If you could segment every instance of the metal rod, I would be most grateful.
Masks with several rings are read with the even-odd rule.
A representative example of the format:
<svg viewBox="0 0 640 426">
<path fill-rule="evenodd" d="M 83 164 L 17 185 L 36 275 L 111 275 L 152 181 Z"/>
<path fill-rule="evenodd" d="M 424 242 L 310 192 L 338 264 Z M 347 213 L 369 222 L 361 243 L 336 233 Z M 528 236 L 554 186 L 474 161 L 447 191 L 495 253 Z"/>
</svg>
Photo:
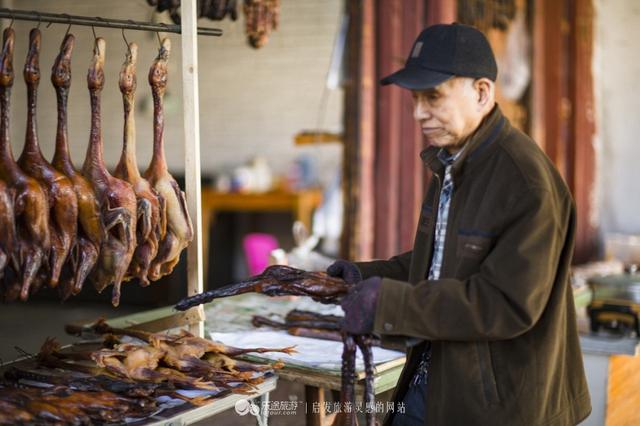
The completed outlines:
<svg viewBox="0 0 640 426">
<path fill-rule="evenodd" d="M 182 33 L 182 27 L 178 25 L 159 23 L 157 24 L 146 22 L 96 17 L 90 17 L 32 11 L 15 10 L 3 8 L 0 8 L 0 18 L 29 21 L 66 24 L 84 26 L 111 28 L 157 32 Z M 221 36 L 223 32 L 219 28 L 197 27 L 197 35 L 214 36 Z"/>
</svg>

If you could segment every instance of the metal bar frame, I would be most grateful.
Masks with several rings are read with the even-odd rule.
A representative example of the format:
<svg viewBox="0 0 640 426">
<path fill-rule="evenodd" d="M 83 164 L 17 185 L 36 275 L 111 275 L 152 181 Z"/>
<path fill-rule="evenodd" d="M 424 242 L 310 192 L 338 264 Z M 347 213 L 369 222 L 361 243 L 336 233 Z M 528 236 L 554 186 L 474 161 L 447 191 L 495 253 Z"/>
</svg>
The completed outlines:
<svg viewBox="0 0 640 426">
<path fill-rule="evenodd" d="M 33 11 L 29 11 L 0 8 L 0 18 L 28 21 L 63 24 L 82 26 L 123 29 L 143 31 L 175 33 L 182 34 L 183 27 L 178 25 L 159 23 L 153 23 L 138 21 L 96 17 L 91 17 Z M 197 27 L 197 34 L 207 36 L 221 36 L 223 33 L 222 29 L 206 27 Z"/>
</svg>

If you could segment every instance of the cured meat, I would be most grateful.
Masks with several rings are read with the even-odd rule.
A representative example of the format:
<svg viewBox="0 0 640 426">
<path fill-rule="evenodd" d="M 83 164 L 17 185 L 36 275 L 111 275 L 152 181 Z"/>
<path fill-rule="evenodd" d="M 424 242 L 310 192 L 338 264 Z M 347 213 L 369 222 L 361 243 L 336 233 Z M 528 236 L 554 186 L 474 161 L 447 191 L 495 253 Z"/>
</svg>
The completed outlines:
<svg viewBox="0 0 640 426">
<path fill-rule="evenodd" d="M 83 332 L 88 331 L 100 335 L 110 334 L 115 335 L 123 335 L 133 337 L 160 348 L 161 344 L 170 344 L 176 346 L 181 346 L 185 348 L 183 352 L 200 358 L 207 353 L 214 353 L 223 354 L 229 356 L 235 356 L 253 352 L 257 353 L 274 352 L 280 352 L 289 354 L 295 352 L 294 347 L 276 348 L 238 348 L 229 346 L 196 336 L 182 329 L 178 334 L 155 333 L 151 333 L 140 330 L 115 328 L 110 326 L 102 319 L 87 328 L 80 327 L 69 325 L 65 328 L 68 334 L 81 335 Z"/>
<path fill-rule="evenodd" d="M 77 241 L 67 262 L 67 271 L 63 270 L 63 274 L 72 276 L 63 278 L 74 285 L 65 285 L 63 289 L 63 298 L 78 294 L 81 290 L 87 277 L 97 262 L 99 252 L 105 233 L 95 193 L 89 181 L 78 172 L 72 163 L 69 150 L 67 120 L 67 106 L 71 77 L 71 56 L 75 41 L 75 37 L 71 34 L 67 34 L 62 43 L 59 54 L 56 59 L 52 68 L 51 82 L 56 89 L 58 113 L 55 153 L 51 164 L 70 180 L 77 198 L 78 207 L 77 224 Z"/>
<path fill-rule="evenodd" d="M 155 391 L 159 389 L 159 385 L 151 383 L 132 382 L 118 379 L 101 374 L 82 376 L 71 376 L 56 374 L 50 374 L 22 369 L 17 367 L 13 367 L 6 371 L 4 375 L 5 379 L 17 382 L 22 379 L 31 381 L 56 385 L 66 385 L 78 390 L 85 391 L 99 391 L 106 390 L 121 395 L 132 397 L 147 397 L 152 396 Z M 61 361 L 50 366 L 53 368 L 63 368 L 69 365 Z M 46 362 L 40 364 L 47 366 Z"/>
<path fill-rule="evenodd" d="M 148 275 L 152 260 L 157 256 L 159 243 L 166 236 L 166 207 L 164 201 L 152 187 L 147 180 L 142 177 L 138 169 L 136 158 L 135 117 L 136 63 L 138 46 L 134 43 L 130 43 L 126 59 L 121 69 L 119 84 L 123 99 L 124 107 L 124 139 L 122 155 L 113 175 L 131 184 L 134 190 L 137 201 L 136 248 L 129 270 L 129 274 L 139 279 L 142 286 L 149 285 Z"/>
<path fill-rule="evenodd" d="M 145 417 L 157 410 L 155 400 L 148 398 L 129 398 L 104 390 L 88 392 L 76 390 L 70 387 L 61 385 L 46 389 L 34 388 L 27 388 L 14 384 L 14 387 L 6 387 L 0 388 L 0 420 L 4 415 L 10 416 L 12 412 L 12 407 L 20 407 L 16 412 L 13 420 L 2 424 L 60 424 L 77 425 L 123 423 L 126 418 Z M 3 407 L 9 408 L 4 412 Z"/>
<path fill-rule="evenodd" d="M 341 298 L 347 294 L 350 287 L 345 281 L 339 278 L 329 276 L 323 272 L 310 272 L 283 265 L 273 265 L 266 268 L 264 272 L 239 283 L 230 285 L 185 298 L 174 307 L 178 310 L 183 311 L 200 304 L 207 303 L 217 298 L 226 297 L 252 292 L 261 293 L 270 296 L 290 295 L 309 296 L 319 302 L 329 304 L 338 304 Z"/>
<path fill-rule="evenodd" d="M 166 353 L 161 349 L 148 345 L 120 344 L 114 349 L 103 349 L 92 353 L 91 357 L 96 363 L 96 364 L 121 377 L 154 382 L 161 382 L 169 380 L 181 386 L 189 388 L 207 389 L 211 390 L 216 388 L 212 383 L 193 378 L 182 374 L 174 370 L 159 367 L 159 363 Z"/>
<path fill-rule="evenodd" d="M 5 269 L 5 284 L 4 299 L 11 300 L 19 294 L 22 301 L 27 300 L 31 287 L 40 269 L 45 263 L 50 250 L 51 242 L 49 227 L 49 207 L 45 192 L 37 181 L 23 173 L 16 163 L 12 153 L 9 134 L 10 130 L 10 96 L 14 78 L 13 65 L 13 53 L 15 34 L 13 28 L 6 28 L 3 34 L 3 45 L 0 58 L 0 177 L 13 192 L 15 221 L 17 234 L 14 255 L 14 268 L 9 275 Z"/>
<path fill-rule="evenodd" d="M 36 115 L 37 91 L 40 79 L 39 56 L 41 41 L 41 34 L 39 29 L 35 28 L 30 31 L 29 42 L 29 48 L 24 69 L 24 77 L 27 87 L 27 121 L 25 142 L 23 150 L 18 162 L 22 170 L 40 183 L 47 197 L 49 204 L 49 226 L 51 238 L 50 269 L 48 283 L 52 288 L 57 287 L 63 265 L 76 241 L 78 214 L 77 197 L 69 179 L 53 167 L 44 157 L 39 146 Z"/>
<path fill-rule="evenodd" d="M 357 421 L 355 403 L 356 357 L 356 352 L 357 348 L 354 336 L 346 334 L 343 335 L 343 348 L 341 376 L 340 408 L 331 426 L 357 426 Z"/>
<path fill-rule="evenodd" d="M 173 177 L 169 174 L 164 151 L 164 123 L 163 100 L 167 84 L 167 63 L 170 51 L 170 39 L 164 38 L 159 52 L 150 69 L 148 79 L 151 86 L 154 103 L 154 143 L 152 160 L 144 176 L 166 203 L 167 225 L 166 235 L 161 241 L 157 257 L 153 260 L 149 274 L 149 278 L 154 281 L 165 275 L 170 274 L 179 260 L 181 251 L 187 247 L 193 237 L 193 226 L 187 210 L 185 195 L 181 190 Z"/>
<path fill-rule="evenodd" d="M 256 49 L 265 45 L 272 31 L 277 29 L 279 25 L 280 4 L 280 0 L 244 0 L 243 9 L 245 16 L 245 24 L 247 37 L 250 45 Z"/>
<path fill-rule="evenodd" d="M 374 343 L 374 338 L 368 334 L 363 336 L 355 336 L 355 341 L 362 354 L 365 370 L 365 384 L 364 405 L 366 416 L 366 426 L 375 426 L 376 423 L 375 418 L 375 368 L 373 360 L 373 356 L 372 347 Z M 353 375 L 355 375 L 355 367 L 354 369 Z"/>
<path fill-rule="evenodd" d="M 15 240 L 16 232 L 14 219 L 15 215 L 13 205 L 13 197 L 12 193 L 4 182 L 0 180 L 0 279 L 2 279 L 4 274 L 4 270 L 12 259 L 15 245 Z"/>
<path fill-rule="evenodd" d="M 103 142 L 101 128 L 100 105 L 100 94 L 104 85 L 105 40 L 98 37 L 95 41 L 93 61 L 88 73 L 87 80 L 90 94 L 91 112 L 91 126 L 90 139 L 83 168 L 83 175 L 90 181 L 97 197 L 102 219 L 105 227 L 106 235 L 101 247 L 98 261 L 91 277 L 98 292 L 113 284 L 112 299 L 112 304 L 118 307 L 121 291 L 121 286 L 135 250 L 136 238 L 136 219 L 137 211 L 135 195 L 132 186 L 128 183 L 111 175 L 106 168 L 103 157 Z"/>
<path fill-rule="evenodd" d="M 310 272 L 283 265 L 274 265 L 269 267 L 261 274 L 241 282 L 186 298 L 179 302 L 175 308 L 179 310 L 185 310 L 202 303 L 206 303 L 216 298 L 225 297 L 252 292 L 262 293 L 271 296 L 293 295 L 302 296 L 309 296 L 322 303 L 339 304 L 341 299 L 347 294 L 351 286 L 341 279 L 327 276 L 324 272 Z M 365 365 L 365 407 L 368 408 L 366 418 L 367 426 L 375 425 L 374 409 L 375 404 L 373 353 L 371 347 L 377 340 L 372 336 L 354 336 L 343 333 L 342 338 L 344 346 L 342 364 L 341 410 L 336 416 L 333 426 L 349 426 L 356 425 L 355 398 L 355 361 L 357 346 L 361 349 Z M 269 325 L 278 328 L 289 328 L 292 323 L 296 333 L 311 330 L 309 334 L 330 333 L 329 338 L 334 338 L 338 316 L 324 316 L 302 311 L 293 311 L 288 314 L 284 324 L 262 317 L 254 318 L 254 325 Z M 307 328 L 319 324 L 325 328 Z M 303 326 L 297 330 L 295 326 Z"/>
</svg>

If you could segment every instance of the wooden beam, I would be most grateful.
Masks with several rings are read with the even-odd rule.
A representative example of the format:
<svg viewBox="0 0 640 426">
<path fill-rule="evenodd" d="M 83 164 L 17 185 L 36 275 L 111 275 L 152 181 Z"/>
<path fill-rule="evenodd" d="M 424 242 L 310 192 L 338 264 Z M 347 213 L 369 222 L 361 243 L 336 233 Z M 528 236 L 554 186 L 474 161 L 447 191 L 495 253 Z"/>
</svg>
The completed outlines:
<svg viewBox="0 0 640 426">
<path fill-rule="evenodd" d="M 375 147 L 375 30 L 375 2 L 371 0 L 346 1 L 350 22 L 347 39 L 347 80 L 345 86 L 345 99 L 344 130 L 345 146 L 343 183 L 345 206 L 342 247 L 342 256 L 347 258 L 370 259 L 373 252 L 373 194 Z"/>
<path fill-rule="evenodd" d="M 398 239 L 395 253 L 404 252 L 412 248 L 415 236 L 416 225 L 419 219 L 420 209 L 426 184 L 424 177 L 425 167 L 419 155 L 423 148 L 425 148 L 424 139 L 420 127 L 413 116 L 413 101 L 409 90 L 402 90 L 399 108 L 401 116 L 401 132 L 400 139 L 401 149 L 399 169 L 399 206 L 401 206 L 400 220 L 397 226 Z M 417 35 L 426 27 L 425 18 L 425 3 L 421 0 L 413 0 L 404 3 L 403 12 L 402 48 L 407 55 Z M 456 2 L 448 2 L 455 6 Z"/>
<path fill-rule="evenodd" d="M 181 4 L 181 16 L 182 34 L 181 38 L 182 50 L 183 104 L 185 160 L 185 178 L 187 205 L 194 229 L 194 238 L 187 250 L 187 278 L 188 296 L 203 292 L 202 212 L 201 207 L 201 174 L 200 151 L 198 77 L 196 0 L 183 0 Z M 204 336 L 204 313 L 201 305 L 193 309 L 198 314 L 194 317 L 200 319 L 190 326 L 190 330 L 194 335 Z"/>
<path fill-rule="evenodd" d="M 594 92 L 592 70 L 592 62 L 594 31 L 594 16 L 592 0 L 573 0 L 571 46 L 570 46 L 572 66 L 572 83 L 570 87 L 573 110 L 572 119 L 573 147 L 573 192 L 577 209 L 577 225 L 576 246 L 574 258 L 576 263 L 585 262 L 594 258 L 596 254 L 596 248 L 597 232 L 593 217 L 594 201 L 595 163 L 596 159 L 594 146 L 595 120 Z"/>
<path fill-rule="evenodd" d="M 374 197 L 375 209 L 374 258 L 388 258 L 398 253 L 398 232 L 400 200 L 399 190 L 400 186 L 400 163 L 405 159 L 401 157 L 402 112 L 401 103 L 403 89 L 395 85 L 380 86 L 376 78 L 375 84 L 377 93 L 376 112 L 376 141 L 375 192 Z M 403 67 L 408 49 L 403 49 L 403 4 L 398 0 L 379 0 L 376 9 L 376 19 L 381 30 L 376 32 L 376 50 L 378 54 L 376 66 L 376 76 L 381 77 L 392 73 Z"/>
<path fill-rule="evenodd" d="M 533 54 L 532 100 L 531 111 L 531 135 L 555 164 L 565 180 L 570 184 L 571 177 L 569 171 L 567 143 L 570 137 L 569 132 L 569 116 L 571 112 L 571 104 L 568 94 L 568 80 L 569 66 L 567 61 L 570 26 L 566 18 L 566 0 L 543 0 L 535 3 L 534 7 Z"/>
</svg>

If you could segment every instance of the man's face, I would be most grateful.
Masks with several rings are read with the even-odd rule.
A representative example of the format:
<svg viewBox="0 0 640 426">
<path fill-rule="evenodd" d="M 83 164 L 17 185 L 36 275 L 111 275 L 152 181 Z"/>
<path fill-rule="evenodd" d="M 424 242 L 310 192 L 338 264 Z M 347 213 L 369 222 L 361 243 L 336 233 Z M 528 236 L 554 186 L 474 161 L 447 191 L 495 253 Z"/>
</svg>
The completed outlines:
<svg viewBox="0 0 640 426">
<path fill-rule="evenodd" d="M 447 149 L 451 154 L 459 151 L 466 139 L 477 127 L 482 119 L 481 109 L 478 102 L 479 94 L 472 78 L 466 78 L 454 77 L 442 83 L 435 88 L 412 92 L 414 103 L 414 117 L 420 124 L 426 142 L 433 146 Z"/>
</svg>

